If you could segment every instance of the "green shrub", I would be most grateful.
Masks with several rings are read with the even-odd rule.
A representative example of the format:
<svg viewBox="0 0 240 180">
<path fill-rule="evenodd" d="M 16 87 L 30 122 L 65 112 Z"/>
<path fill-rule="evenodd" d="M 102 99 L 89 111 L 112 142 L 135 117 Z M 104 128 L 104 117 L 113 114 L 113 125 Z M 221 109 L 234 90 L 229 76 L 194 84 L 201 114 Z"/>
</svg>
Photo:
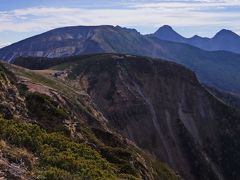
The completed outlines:
<svg viewBox="0 0 240 180">
<path fill-rule="evenodd" d="M 66 180 L 71 179 L 71 180 L 75 178 L 68 172 L 64 170 L 52 167 L 49 168 L 47 168 L 43 171 L 39 171 L 38 174 L 37 179 L 53 180 Z"/>
<path fill-rule="evenodd" d="M 111 164 L 101 157 L 101 155 L 90 147 L 85 144 L 76 143 L 66 137 L 62 134 L 58 133 L 48 133 L 40 128 L 36 125 L 25 123 L 18 121 L 8 121 L 0 118 L 0 138 L 15 146 L 25 148 L 33 153 L 39 157 L 38 176 L 42 178 L 49 179 L 59 179 L 59 177 L 68 177 L 72 174 L 76 175 L 77 179 L 99 179 L 97 178 L 106 179 L 115 179 L 118 171 L 116 167 Z"/>
<path fill-rule="evenodd" d="M 37 93 L 36 92 L 32 93 L 31 94 L 30 92 L 26 94 L 26 103 L 32 117 L 34 117 L 38 120 L 39 124 L 45 128 L 45 129 L 53 131 L 62 131 L 64 130 L 63 121 L 67 119 L 68 115 L 66 111 L 60 107 L 59 107 L 58 103 L 54 101 L 48 96 L 43 94 Z"/>
<path fill-rule="evenodd" d="M 6 79 L 5 78 L 4 67 L 3 69 L 2 65 L 0 65 L 0 80 L 2 79 Z"/>
</svg>

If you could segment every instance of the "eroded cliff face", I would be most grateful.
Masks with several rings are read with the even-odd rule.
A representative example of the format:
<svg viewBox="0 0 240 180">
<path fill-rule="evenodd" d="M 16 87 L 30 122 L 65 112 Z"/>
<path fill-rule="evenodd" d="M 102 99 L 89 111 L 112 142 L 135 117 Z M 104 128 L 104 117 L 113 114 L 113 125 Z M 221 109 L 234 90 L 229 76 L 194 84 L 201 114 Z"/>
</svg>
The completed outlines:
<svg viewBox="0 0 240 180">
<path fill-rule="evenodd" d="M 240 116 L 238 112 L 228 107 L 213 97 L 198 81 L 194 73 L 181 66 L 171 63 L 163 61 L 156 61 L 139 57 L 116 55 L 108 55 L 104 57 L 100 56 L 73 63 L 68 73 L 71 80 L 77 80 L 80 88 L 88 93 L 94 102 L 109 121 L 110 125 L 120 133 L 135 142 L 140 147 L 167 163 L 187 179 L 235 179 L 240 177 L 240 173 L 236 170 L 239 166 L 239 152 L 236 151 L 240 146 L 238 138 Z"/>
<path fill-rule="evenodd" d="M 141 179 L 152 180 L 158 177 L 162 179 L 179 179 L 172 170 L 157 161 L 137 147 L 133 142 L 117 133 L 114 129 L 108 127 L 108 121 L 99 109 L 94 104 L 90 96 L 83 92 L 76 89 L 53 77 L 45 76 L 45 72 L 35 72 L 15 66 L 0 63 L 0 119 L 3 124 L 3 119 L 10 123 L 12 121 L 17 120 L 19 124 L 23 123 L 36 124 L 49 133 L 54 132 L 61 132 L 75 142 L 86 145 L 100 154 L 102 158 L 115 166 L 120 170 L 116 172 L 118 179 Z M 26 144 L 12 144 L 13 140 L 6 138 L 4 140 L 1 133 L 0 142 L 0 178 L 25 179 L 37 177 L 35 170 L 39 168 L 41 159 L 38 154 L 32 152 L 24 146 Z M 79 173 L 73 171 L 73 175 Z M 28 153 L 25 148 L 30 151 Z M 21 154 L 23 152 L 26 154 Z"/>
<path fill-rule="evenodd" d="M 177 179 L 174 173 L 162 167 L 162 165 L 148 160 L 152 156 L 159 160 L 166 163 L 186 179 L 240 179 L 240 173 L 240 142 L 239 138 L 240 126 L 240 113 L 222 102 L 213 95 L 199 83 L 194 73 L 183 67 L 170 62 L 126 55 L 106 54 L 71 58 L 60 61 L 60 65 L 41 71 L 32 71 L 9 65 L 3 65 L 11 71 L 7 79 L 5 75 L 1 77 L 0 92 L 7 104 L 18 104 L 22 108 L 10 109 L 13 116 L 33 120 L 49 131 L 58 131 L 67 132 L 67 135 L 78 141 L 83 142 L 95 149 L 110 162 L 120 167 L 120 172 L 129 174 L 144 179 Z M 150 154 L 148 155 L 142 152 L 139 147 Z M 137 143 L 137 148 L 132 142 Z"/>
</svg>

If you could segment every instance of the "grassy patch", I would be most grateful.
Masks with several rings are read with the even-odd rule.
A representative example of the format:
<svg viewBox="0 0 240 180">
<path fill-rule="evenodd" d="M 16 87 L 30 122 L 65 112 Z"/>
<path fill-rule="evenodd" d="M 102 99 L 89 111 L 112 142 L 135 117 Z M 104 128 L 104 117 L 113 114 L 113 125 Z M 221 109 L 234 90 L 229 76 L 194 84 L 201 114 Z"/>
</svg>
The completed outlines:
<svg viewBox="0 0 240 180">
<path fill-rule="evenodd" d="M 57 90 L 59 93 L 63 94 L 68 97 L 72 99 L 76 99 L 79 94 L 78 94 L 77 90 L 65 83 L 60 80 L 53 77 L 29 70 L 14 66 L 10 65 L 4 65 L 7 66 L 13 72 L 17 75 L 22 77 L 30 79 L 32 82 L 41 84 L 53 89 Z"/>
<path fill-rule="evenodd" d="M 81 129 L 81 133 L 85 135 L 90 143 L 95 145 L 96 146 L 99 153 L 109 162 L 113 164 L 118 168 L 119 172 L 119 176 L 124 179 L 139 179 L 140 177 L 139 170 L 137 166 L 133 162 L 137 160 L 136 155 L 134 151 L 130 150 L 128 146 L 119 141 L 116 136 L 110 133 L 105 132 L 99 129 L 90 129 L 82 127 Z"/>
</svg>

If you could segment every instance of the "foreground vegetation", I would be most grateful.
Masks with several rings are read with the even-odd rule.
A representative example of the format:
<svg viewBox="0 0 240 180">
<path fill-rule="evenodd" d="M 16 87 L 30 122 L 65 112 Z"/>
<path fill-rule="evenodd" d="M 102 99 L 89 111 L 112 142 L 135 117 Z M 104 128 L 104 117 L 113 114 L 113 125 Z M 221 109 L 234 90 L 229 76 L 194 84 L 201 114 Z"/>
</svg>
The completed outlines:
<svg viewBox="0 0 240 180">
<path fill-rule="evenodd" d="M 25 123 L 18 121 L 12 121 L 4 120 L 2 117 L 0 120 L 0 138 L 12 145 L 21 148 L 25 148 L 29 151 L 35 154 L 39 158 L 39 162 L 38 166 L 35 171 L 35 175 L 40 179 L 116 179 L 117 169 L 111 164 L 101 157 L 99 153 L 88 146 L 84 144 L 75 143 L 68 138 L 63 135 L 59 133 L 48 133 L 36 125 Z"/>
<path fill-rule="evenodd" d="M 22 161 L 22 158 L 26 159 L 25 157 L 34 155 L 38 160 L 35 167 L 32 167 L 28 170 L 32 171 L 33 176 L 38 179 L 56 180 L 77 179 L 112 179 L 110 180 L 119 179 L 127 179 L 134 180 L 139 179 L 136 169 L 132 167 L 130 161 L 131 157 L 131 153 L 121 148 L 115 148 L 108 146 L 104 146 L 100 147 L 101 154 L 84 143 L 77 143 L 60 133 L 49 133 L 39 127 L 39 126 L 17 120 L 6 120 L 0 117 L 0 136 L 1 142 L 5 142 L 14 149 L 18 148 L 18 155 L 14 155 L 14 159 L 18 159 L 17 161 Z M 161 164 L 158 164 L 156 168 L 156 177 L 163 180 L 172 179 L 179 179 L 170 170 Z M 2 146 L 0 142 L 0 151 L 2 151 Z M 29 164 L 34 164 L 31 162 L 25 161 Z M 8 148 L 8 153 L 11 151 Z"/>
</svg>

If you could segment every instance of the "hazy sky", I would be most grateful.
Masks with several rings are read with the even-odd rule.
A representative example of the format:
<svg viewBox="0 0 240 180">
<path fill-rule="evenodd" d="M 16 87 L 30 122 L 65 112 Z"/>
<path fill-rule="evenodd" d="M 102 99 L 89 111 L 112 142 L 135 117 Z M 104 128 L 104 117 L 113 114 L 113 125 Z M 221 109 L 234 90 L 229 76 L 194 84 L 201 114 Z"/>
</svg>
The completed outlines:
<svg viewBox="0 0 240 180">
<path fill-rule="evenodd" d="M 20 40 L 33 35 L 58 27 L 77 25 L 99 25 L 106 24 L 117 25 L 134 28 L 144 34 L 154 32 L 161 26 L 167 24 L 172 26 L 178 32 L 187 37 L 197 34 L 201 36 L 206 36 L 211 37 L 218 31 L 223 28 L 233 30 L 240 35 L 240 0 L 0 0 L 0 47 Z"/>
</svg>

